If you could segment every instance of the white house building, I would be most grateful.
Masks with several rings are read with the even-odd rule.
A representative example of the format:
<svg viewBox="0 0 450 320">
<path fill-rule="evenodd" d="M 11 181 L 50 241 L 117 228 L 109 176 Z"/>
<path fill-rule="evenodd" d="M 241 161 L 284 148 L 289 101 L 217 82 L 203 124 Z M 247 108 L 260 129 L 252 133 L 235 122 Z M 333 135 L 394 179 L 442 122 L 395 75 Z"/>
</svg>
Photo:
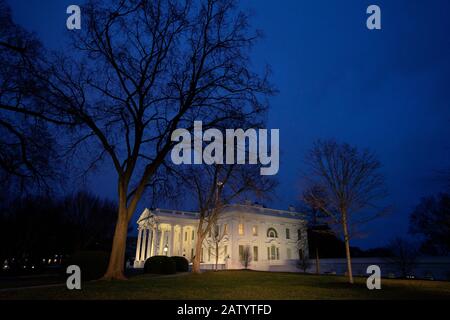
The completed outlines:
<svg viewBox="0 0 450 320">
<path fill-rule="evenodd" d="M 221 213 L 217 225 L 217 232 L 213 232 L 204 240 L 201 255 L 201 268 L 206 269 L 214 268 L 216 261 L 216 253 L 218 247 L 218 268 L 223 269 L 242 269 L 244 252 L 250 252 L 251 260 L 248 268 L 256 270 L 295 271 L 297 262 L 302 255 L 308 255 L 306 222 L 301 214 L 292 210 L 278 210 L 266 208 L 260 205 L 252 205 L 247 203 L 226 206 Z M 198 222 L 198 213 L 158 209 L 153 210 L 145 209 L 138 220 L 138 234 L 136 254 L 134 264 L 134 268 L 143 268 L 145 260 L 153 255 L 185 256 L 190 262 L 195 254 L 196 229 Z M 214 237 L 215 233 L 220 237 Z"/>
</svg>

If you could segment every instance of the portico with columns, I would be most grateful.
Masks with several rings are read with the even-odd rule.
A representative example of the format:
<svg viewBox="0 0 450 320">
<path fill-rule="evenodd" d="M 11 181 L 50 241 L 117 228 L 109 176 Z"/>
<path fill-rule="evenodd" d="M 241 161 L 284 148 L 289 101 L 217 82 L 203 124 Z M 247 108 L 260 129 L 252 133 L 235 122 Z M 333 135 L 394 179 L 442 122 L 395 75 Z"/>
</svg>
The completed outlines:
<svg viewBox="0 0 450 320">
<path fill-rule="evenodd" d="M 138 220 L 138 234 L 135 259 L 134 264 L 134 268 L 142 268 L 146 259 L 152 256 L 158 255 L 175 256 L 185 256 L 189 261 L 193 258 L 195 243 L 197 217 L 196 213 L 181 211 L 157 209 L 152 212 L 146 208 Z"/>
</svg>

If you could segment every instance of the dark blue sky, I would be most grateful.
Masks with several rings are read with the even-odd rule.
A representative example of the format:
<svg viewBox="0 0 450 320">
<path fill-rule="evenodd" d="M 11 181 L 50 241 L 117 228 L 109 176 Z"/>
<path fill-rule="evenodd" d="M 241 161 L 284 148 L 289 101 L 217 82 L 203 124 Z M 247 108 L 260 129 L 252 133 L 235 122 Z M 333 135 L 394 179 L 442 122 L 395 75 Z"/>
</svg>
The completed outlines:
<svg viewBox="0 0 450 320">
<path fill-rule="evenodd" d="M 281 150 L 278 196 L 270 205 L 281 209 L 297 202 L 300 172 L 304 155 L 315 139 L 332 137 L 361 147 L 367 147 L 378 154 L 383 164 L 390 194 L 388 201 L 394 208 L 390 215 L 366 225 L 364 236 L 353 243 L 365 247 L 382 245 L 395 235 L 407 233 L 408 216 L 421 197 L 440 191 L 442 187 L 436 179 L 437 171 L 450 168 L 450 35 L 450 1 L 444 0 L 417 1 L 409 0 L 370 1 L 356 0 L 343 1 L 261 0 L 242 1 L 242 6 L 253 10 L 253 26 L 264 31 L 265 37 L 255 48 L 253 62 L 258 69 L 269 63 L 274 71 L 272 80 L 281 92 L 271 100 L 271 110 L 269 116 L 269 128 L 280 128 Z M 36 32 L 46 46 L 58 48 L 66 36 L 65 23 L 67 6 L 77 2 L 72 0 L 15 0 L 10 2 L 15 20 L 28 29 Z M 111 197 L 115 194 L 115 177 L 106 170 L 92 178 L 94 190 Z M 366 7 L 371 4 L 380 5 L 382 12 L 382 31 L 370 31 L 365 27 Z"/>
</svg>

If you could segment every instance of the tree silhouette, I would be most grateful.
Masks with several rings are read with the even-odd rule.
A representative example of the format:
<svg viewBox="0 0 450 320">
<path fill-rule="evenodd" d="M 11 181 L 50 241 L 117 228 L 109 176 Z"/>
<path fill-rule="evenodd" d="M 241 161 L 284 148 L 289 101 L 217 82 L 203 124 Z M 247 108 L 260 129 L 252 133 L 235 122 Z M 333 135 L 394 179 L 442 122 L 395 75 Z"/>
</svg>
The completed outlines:
<svg viewBox="0 0 450 320">
<path fill-rule="evenodd" d="M 412 234 L 421 235 L 424 237 L 424 242 L 422 246 L 422 250 L 428 253 L 435 254 L 440 254 L 447 255 L 450 251 L 450 194 L 442 193 L 436 196 L 424 197 L 411 214 L 410 219 L 410 231 Z"/>
<path fill-rule="evenodd" d="M 35 98 L 35 94 L 44 95 L 46 91 L 45 84 L 36 80 L 35 70 L 39 68 L 45 52 L 37 38 L 13 22 L 10 9 L 4 0 L 0 0 L 0 179 L 8 186 L 9 192 L 17 191 L 22 192 L 35 190 L 44 187 L 48 190 L 48 182 L 55 179 L 56 151 L 55 153 L 56 142 L 48 125 L 53 120 L 45 115 L 45 106 Z"/>
<path fill-rule="evenodd" d="M 310 170 L 306 178 L 314 191 L 308 194 L 309 202 L 329 216 L 333 222 L 341 226 L 345 245 L 349 282 L 353 284 L 350 250 L 351 227 L 358 225 L 386 213 L 387 208 L 378 207 L 377 202 L 385 197 L 384 179 L 380 172 L 381 165 L 375 155 L 368 151 L 361 151 L 347 144 L 340 144 L 332 140 L 324 141 L 318 140 L 308 155 L 306 160 Z M 368 209 L 372 212 L 367 213 Z"/>
</svg>

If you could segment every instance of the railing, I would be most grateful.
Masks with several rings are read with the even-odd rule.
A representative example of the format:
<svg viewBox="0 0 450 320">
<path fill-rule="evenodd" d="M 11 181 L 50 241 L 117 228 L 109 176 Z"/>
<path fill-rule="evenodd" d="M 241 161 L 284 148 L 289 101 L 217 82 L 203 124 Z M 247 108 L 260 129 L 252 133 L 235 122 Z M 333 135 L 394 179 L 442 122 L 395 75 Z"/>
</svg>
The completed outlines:
<svg viewBox="0 0 450 320">
<path fill-rule="evenodd" d="M 182 216 L 191 217 L 195 218 L 198 217 L 198 214 L 194 212 L 182 211 L 177 210 L 173 210 L 161 209 L 158 208 L 153 211 L 157 214 L 159 213 L 163 214 L 172 215 Z"/>
<path fill-rule="evenodd" d="M 277 216 L 292 217 L 299 218 L 303 218 L 305 214 L 283 210 L 274 209 L 266 208 L 261 206 L 249 205 L 235 204 L 225 206 L 224 211 L 228 210 L 232 210 L 239 207 L 245 207 L 247 212 L 252 212 L 256 213 L 267 214 Z M 191 218 L 197 218 L 199 213 L 193 212 L 176 210 L 160 209 L 158 208 L 153 211 L 157 214 L 159 213 L 169 215 L 190 217 Z"/>
<path fill-rule="evenodd" d="M 244 207 L 248 208 L 250 212 L 256 212 L 264 214 L 269 214 L 277 216 L 289 216 L 299 218 L 303 218 L 304 214 L 296 212 L 289 211 L 276 209 L 267 208 L 259 205 L 257 206 L 253 205 L 237 204 L 232 204 L 234 205 L 229 205 L 225 207 L 225 211 L 227 209 L 232 210 L 237 207 Z"/>
</svg>

